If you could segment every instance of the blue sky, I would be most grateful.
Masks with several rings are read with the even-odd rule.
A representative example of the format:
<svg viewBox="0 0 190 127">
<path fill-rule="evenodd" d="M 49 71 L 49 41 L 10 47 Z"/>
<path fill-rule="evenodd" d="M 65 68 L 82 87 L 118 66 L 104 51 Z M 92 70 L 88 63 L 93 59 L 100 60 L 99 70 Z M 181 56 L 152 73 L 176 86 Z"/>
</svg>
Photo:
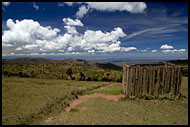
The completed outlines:
<svg viewBox="0 0 190 127">
<path fill-rule="evenodd" d="M 85 57 L 111 58 L 126 57 L 137 57 L 144 58 L 148 57 L 159 58 L 188 58 L 188 3 L 182 2 L 144 2 L 146 3 L 140 2 L 136 3 L 130 2 L 104 3 L 98 2 L 83 3 L 43 2 L 14 2 L 6 3 L 2 2 L 2 56 L 21 56 L 26 55 L 31 56 L 54 56 Z"/>
</svg>

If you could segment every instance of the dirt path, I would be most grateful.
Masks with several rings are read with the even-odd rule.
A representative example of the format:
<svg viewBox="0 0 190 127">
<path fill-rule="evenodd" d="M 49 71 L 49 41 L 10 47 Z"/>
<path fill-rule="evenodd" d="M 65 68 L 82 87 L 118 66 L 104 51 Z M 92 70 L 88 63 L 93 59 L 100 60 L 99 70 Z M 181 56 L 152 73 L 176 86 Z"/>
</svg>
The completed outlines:
<svg viewBox="0 0 190 127">
<path fill-rule="evenodd" d="M 78 99 L 73 100 L 69 102 L 69 104 L 70 106 L 65 109 L 67 113 L 68 112 L 69 112 L 71 108 L 74 108 L 78 105 L 87 101 L 89 100 L 87 99 L 94 98 L 102 98 L 115 101 L 119 101 L 120 98 L 124 96 L 125 95 L 119 94 L 121 95 L 110 95 L 98 93 L 94 93 L 96 94 L 86 95 L 78 96 Z M 46 120 L 43 121 L 46 123 L 48 123 L 52 121 L 53 117 L 51 117 Z M 86 109 L 81 109 L 84 110 Z"/>
<path fill-rule="evenodd" d="M 119 94 L 121 95 L 109 95 L 97 93 L 89 95 L 86 95 L 78 96 L 78 99 L 70 101 L 70 107 L 68 107 L 66 108 L 66 112 L 69 112 L 71 108 L 74 108 L 78 105 L 87 101 L 89 100 L 87 99 L 94 98 L 102 98 L 115 101 L 119 101 L 119 99 L 124 95 Z"/>
</svg>

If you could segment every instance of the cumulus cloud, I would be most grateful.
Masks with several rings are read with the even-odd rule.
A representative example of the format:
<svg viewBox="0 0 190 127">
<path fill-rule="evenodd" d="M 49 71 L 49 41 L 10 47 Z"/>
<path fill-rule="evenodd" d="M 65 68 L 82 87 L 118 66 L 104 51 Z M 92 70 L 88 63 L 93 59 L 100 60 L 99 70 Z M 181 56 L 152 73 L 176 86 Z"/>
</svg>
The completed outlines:
<svg viewBox="0 0 190 127">
<path fill-rule="evenodd" d="M 121 37 L 125 37 L 126 35 L 121 28 L 117 27 L 119 28 L 114 28 L 114 30 L 110 32 L 103 32 L 100 30 L 96 31 L 90 30 L 86 30 L 83 36 L 83 38 L 81 42 L 81 48 L 85 50 L 89 50 L 95 48 L 93 49 L 101 50 L 105 52 L 109 52 L 118 51 L 120 50 L 120 44 L 121 42 L 117 40 Z"/>
<path fill-rule="evenodd" d="M 66 28 L 68 33 L 75 34 L 79 33 L 77 32 L 75 27 L 71 26 L 64 26 L 64 28 Z"/>
<path fill-rule="evenodd" d="M 168 53 L 174 53 L 179 52 L 177 53 L 182 53 L 186 51 L 186 49 L 182 49 L 176 50 L 178 49 L 172 49 L 174 50 L 166 49 L 168 50 L 164 50 L 161 52 Z"/>
<path fill-rule="evenodd" d="M 80 20 L 76 19 L 75 20 L 68 18 L 63 18 L 63 21 L 66 25 L 71 26 L 85 26 L 83 24 Z"/>
<path fill-rule="evenodd" d="M 150 52 L 154 52 L 152 53 L 157 52 L 157 50 L 153 50 Z"/>
<path fill-rule="evenodd" d="M 59 29 L 55 28 L 54 29 L 49 26 L 44 27 L 40 25 L 37 21 L 34 21 L 30 19 L 25 19 L 20 21 L 18 20 L 17 19 L 15 23 L 12 19 L 7 19 L 7 26 L 9 29 L 3 31 L 2 40 L 2 44 L 3 48 L 14 48 L 15 51 L 25 52 L 30 51 L 30 53 L 35 52 L 57 52 L 57 51 L 66 53 L 67 52 L 74 52 L 74 54 L 78 54 L 80 53 L 76 53 L 80 51 L 94 54 L 96 51 L 99 52 L 105 52 L 126 51 L 135 50 L 138 48 L 134 47 L 122 47 L 120 46 L 121 42 L 120 43 L 119 39 L 124 37 L 127 36 L 120 27 L 115 28 L 111 31 L 110 32 L 98 30 L 97 31 L 91 30 L 87 30 L 83 32 L 85 33 L 79 33 L 76 28 L 75 26 L 83 26 L 82 22 L 78 19 L 74 20 L 69 18 L 64 18 L 63 21 L 65 22 L 66 26 L 63 27 L 66 29 L 66 33 L 62 34 L 57 34 L 61 31 Z"/>
<path fill-rule="evenodd" d="M 128 51 L 133 50 L 137 50 L 137 48 L 135 47 L 126 47 L 128 48 L 125 47 L 120 48 L 123 50 L 121 51 Z"/>
<path fill-rule="evenodd" d="M 33 1 L 33 6 L 37 11 L 39 8 L 39 6 L 34 2 Z"/>
<path fill-rule="evenodd" d="M 55 37 L 60 30 L 56 28 L 54 29 L 53 30 L 50 26 L 46 27 L 41 26 L 39 23 L 32 20 L 26 19 L 22 20 L 22 21 L 17 20 L 14 23 L 12 19 L 8 19 L 7 22 L 7 27 L 10 29 L 8 30 L 3 31 L 2 40 L 3 47 L 9 46 L 12 45 L 23 45 L 28 44 L 26 45 L 36 44 L 36 41 L 41 40 L 49 40 Z M 30 47 L 31 46 L 26 46 L 26 48 Z"/>
<path fill-rule="evenodd" d="M 127 11 L 131 13 L 142 13 L 147 6 L 146 5 L 144 2 L 86 2 L 89 6 L 91 8 L 102 11 Z"/>
<path fill-rule="evenodd" d="M 19 47 L 14 50 L 19 51 L 24 50 L 20 47 Z"/>
<path fill-rule="evenodd" d="M 143 13 L 144 11 L 147 7 L 146 3 L 142 2 L 65 2 L 68 6 L 72 6 L 74 4 L 81 4 L 83 3 L 87 4 L 88 8 L 84 5 L 80 6 L 79 11 L 76 13 L 77 17 L 81 18 L 87 13 L 89 9 L 93 10 L 94 9 L 100 11 L 106 11 L 110 12 L 119 11 L 126 11 L 132 13 Z"/>
<path fill-rule="evenodd" d="M 77 17 L 81 18 L 88 12 L 89 8 L 83 5 L 79 8 L 79 9 L 77 13 L 76 14 Z"/>
<path fill-rule="evenodd" d="M 174 46 L 170 46 L 166 44 L 164 45 L 163 45 L 159 48 L 162 49 L 172 49 L 173 47 Z"/>
<path fill-rule="evenodd" d="M 11 2 L 2 2 L 2 5 L 5 6 L 9 6 Z"/>
<path fill-rule="evenodd" d="M 88 50 L 89 53 L 94 53 L 96 51 L 94 50 Z"/>
</svg>

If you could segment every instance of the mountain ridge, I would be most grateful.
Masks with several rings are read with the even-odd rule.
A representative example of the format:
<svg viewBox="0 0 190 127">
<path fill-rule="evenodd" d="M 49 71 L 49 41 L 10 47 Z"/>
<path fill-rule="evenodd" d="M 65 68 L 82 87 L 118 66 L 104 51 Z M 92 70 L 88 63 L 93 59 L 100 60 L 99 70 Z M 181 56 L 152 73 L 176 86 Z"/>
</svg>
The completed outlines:
<svg viewBox="0 0 190 127">
<path fill-rule="evenodd" d="M 107 69 L 120 70 L 122 69 L 122 67 L 114 64 L 105 62 L 89 61 L 81 59 L 75 59 L 71 58 L 65 59 L 56 60 L 43 58 L 34 58 L 24 57 L 26 58 L 22 58 L 8 59 L 2 59 L 2 64 L 69 64 L 67 63 L 74 64 L 79 64 L 87 66 L 93 66 L 93 65 L 103 69 Z"/>
</svg>

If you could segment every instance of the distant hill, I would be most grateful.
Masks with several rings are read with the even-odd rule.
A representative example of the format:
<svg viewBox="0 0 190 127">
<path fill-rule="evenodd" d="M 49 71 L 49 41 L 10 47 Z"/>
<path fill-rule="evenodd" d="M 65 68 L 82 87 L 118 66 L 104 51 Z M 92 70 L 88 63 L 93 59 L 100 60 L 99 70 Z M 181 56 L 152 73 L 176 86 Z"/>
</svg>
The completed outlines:
<svg viewBox="0 0 190 127">
<path fill-rule="evenodd" d="M 109 63 L 98 62 L 94 61 L 88 61 L 80 59 L 71 59 L 55 60 L 40 58 L 18 58 L 16 59 L 2 59 L 2 75 L 10 77 L 11 76 L 25 77 L 29 78 L 58 79 L 72 80 L 76 80 L 85 81 L 83 80 L 90 81 L 106 81 L 121 82 L 122 80 L 122 67 Z M 72 73 L 68 74 L 69 70 Z"/>
<path fill-rule="evenodd" d="M 109 69 L 116 70 L 120 70 L 123 68 L 119 66 L 111 63 L 98 62 L 94 61 L 90 61 L 79 59 L 73 59 L 69 58 L 71 59 L 56 60 L 41 58 L 17 58 L 15 59 L 2 59 L 2 64 L 57 64 L 55 63 L 59 64 L 63 64 L 67 63 L 74 64 L 78 64 L 90 66 L 96 66 L 102 69 Z"/>
<path fill-rule="evenodd" d="M 184 67 L 188 67 L 188 59 L 184 60 L 178 60 L 166 61 L 177 65 L 179 65 Z"/>
</svg>

